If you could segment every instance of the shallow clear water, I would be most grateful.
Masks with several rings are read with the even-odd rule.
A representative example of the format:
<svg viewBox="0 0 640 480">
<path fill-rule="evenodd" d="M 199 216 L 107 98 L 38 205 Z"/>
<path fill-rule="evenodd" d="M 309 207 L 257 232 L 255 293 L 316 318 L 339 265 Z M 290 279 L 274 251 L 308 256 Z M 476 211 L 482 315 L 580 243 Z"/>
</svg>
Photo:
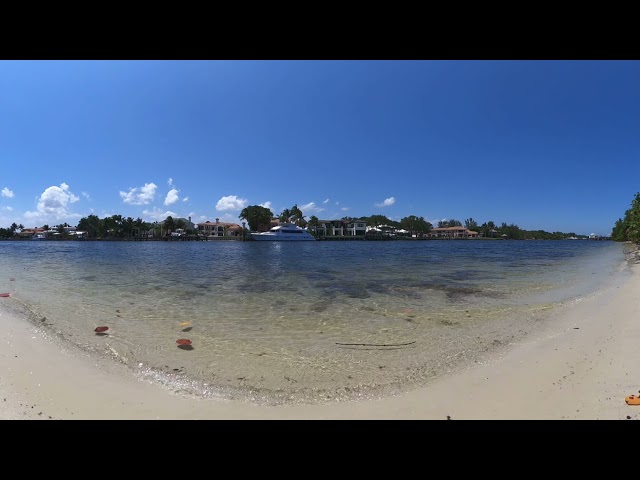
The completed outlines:
<svg viewBox="0 0 640 480">
<path fill-rule="evenodd" d="M 348 398 L 375 391 L 388 393 L 426 381 L 446 371 L 459 360 L 517 338 L 549 307 L 595 292 L 623 263 L 622 245 L 611 242 L 577 241 L 436 241 L 340 242 L 6 242 L 0 242 L 0 292 L 12 292 L 12 298 L 0 300 L 23 306 L 39 324 L 87 350 L 110 355 L 170 387 L 194 394 L 247 398 L 258 402 L 273 403 Z M 192 350 L 179 349 L 176 340 L 183 337 L 192 340 Z M 96 326 L 109 326 L 108 335 L 95 335 Z"/>
</svg>

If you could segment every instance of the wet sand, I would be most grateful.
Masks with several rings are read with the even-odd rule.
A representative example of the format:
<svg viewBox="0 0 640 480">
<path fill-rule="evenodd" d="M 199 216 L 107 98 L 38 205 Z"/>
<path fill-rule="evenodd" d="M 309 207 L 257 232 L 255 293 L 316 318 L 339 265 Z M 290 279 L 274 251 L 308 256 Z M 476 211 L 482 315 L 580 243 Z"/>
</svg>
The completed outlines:
<svg viewBox="0 0 640 480">
<path fill-rule="evenodd" d="M 640 265 L 634 264 L 630 275 L 600 293 L 554 311 L 551 320 L 533 334 L 495 354 L 469 359 L 470 364 L 459 371 L 439 378 L 428 385 L 404 394 L 377 400 L 352 401 L 318 405 L 255 406 L 246 402 L 195 398 L 170 392 L 161 386 L 134 376 L 126 366 L 92 357 L 88 354 L 67 348 L 64 344 L 13 313 L 0 302 L 0 418 L 5 419 L 444 419 L 551 419 L 613 419 L 640 418 L 640 408 L 626 405 L 623 398 L 640 391 Z"/>
</svg>

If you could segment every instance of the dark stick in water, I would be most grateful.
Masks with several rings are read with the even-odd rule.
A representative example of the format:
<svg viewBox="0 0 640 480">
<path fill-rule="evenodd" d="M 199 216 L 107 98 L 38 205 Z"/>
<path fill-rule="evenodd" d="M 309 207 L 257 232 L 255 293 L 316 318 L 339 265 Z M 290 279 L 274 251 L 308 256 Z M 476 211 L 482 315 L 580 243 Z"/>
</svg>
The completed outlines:
<svg viewBox="0 0 640 480">
<path fill-rule="evenodd" d="M 358 343 L 340 343 L 336 342 L 336 345 L 360 346 L 378 346 L 382 347 L 395 346 L 403 346 L 412 344 L 417 342 L 413 341 L 411 342 L 406 343 L 390 344 L 380 344 Z"/>
</svg>

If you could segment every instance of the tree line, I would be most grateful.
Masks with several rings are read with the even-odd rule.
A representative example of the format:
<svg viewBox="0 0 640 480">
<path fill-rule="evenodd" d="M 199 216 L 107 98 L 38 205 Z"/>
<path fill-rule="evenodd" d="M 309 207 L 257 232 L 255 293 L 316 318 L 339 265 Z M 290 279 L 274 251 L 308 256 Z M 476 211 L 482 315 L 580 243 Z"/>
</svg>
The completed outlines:
<svg viewBox="0 0 640 480">
<path fill-rule="evenodd" d="M 612 230 L 611 238 L 615 241 L 631 241 L 636 243 L 640 243 L 640 191 L 635 196 L 631 203 L 630 208 L 626 210 L 624 217 L 617 220 Z"/>
<path fill-rule="evenodd" d="M 296 205 L 289 209 L 285 209 L 277 216 L 268 208 L 257 205 L 245 207 L 241 212 L 239 218 L 246 221 L 252 231 L 264 231 L 269 229 L 272 219 L 277 218 L 282 222 L 293 223 L 302 227 L 310 227 L 311 233 L 319 227 L 320 221 L 317 216 L 311 215 L 307 221 L 301 209 Z M 464 220 L 464 226 L 471 231 L 475 231 L 485 237 L 516 239 L 564 239 L 568 237 L 586 238 L 586 235 L 577 235 L 573 232 L 547 232 L 543 230 L 529 230 L 521 229 L 518 225 L 502 222 L 499 226 L 493 221 L 485 222 L 481 225 L 472 218 Z M 384 225 L 398 229 L 403 229 L 408 231 L 410 235 L 428 235 L 434 227 L 430 222 L 421 217 L 410 215 L 398 221 L 394 221 L 383 215 L 372 215 L 368 217 L 344 217 L 340 219 L 348 222 L 357 221 L 365 221 L 368 226 L 374 227 Z M 438 228 L 443 228 L 457 226 L 463 226 L 463 222 L 455 219 L 438 221 Z"/>
<path fill-rule="evenodd" d="M 183 219 L 175 219 L 169 215 L 163 222 L 148 222 L 144 221 L 140 218 L 124 217 L 121 215 L 114 215 L 101 218 L 93 214 L 86 217 L 81 218 L 76 227 L 76 230 L 86 232 L 86 238 L 123 238 L 135 236 L 162 236 L 167 235 L 178 229 L 183 229 L 187 233 L 196 233 L 196 230 L 189 230 L 186 223 Z M 12 238 L 17 230 L 23 230 L 24 226 L 13 223 L 8 229 L 0 228 L 0 238 Z M 65 227 L 71 227 L 67 222 L 52 227 L 47 224 L 35 228 L 41 228 L 46 231 L 55 230 L 62 235 L 66 234 Z"/>
<path fill-rule="evenodd" d="M 120 214 L 100 218 L 94 214 L 81 218 L 77 226 L 77 230 L 86 232 L 87 238 L 122 238 L 136 236 L 165 236 L 178 229 L 182 229 L 190 235 L 198 232 L 194 229 L 189 230 L 185 221 L 168 216 L 164 221 L 146 222 L 140 218 L 124 217 Z M 523 230 L 517 224 L 503 222 L 499 225 L 491 221 L 480 224 L 472 218 L 468 218 L 464 222 L 454 219 L 438 221 L 437 228 L 443 228 L 463 225 L 468 229 L 488 238 L 527 239 L 563 239 L 569 237 L 586 238 L 586 235 L 577 235 L 572 232 L 547 232 L 543 230 Z M 313 234 L 321 224 L 317 216 L 312 215 L 307 218 L 296 204 L 276 215 L 268 208 L 257 205 L 247 206 L 240 212 L 239 219 L 247 221 L 250 231 L 265 231 L 269 229 L 273 219 L 277 218 L 284 223 L 293 223 L 302 227 L 309 227 Z M 372 215 L 367 217 L 341 217 L 342 221 L 364 221 L 368 226 L 375 227 L 384 225 L 397 229 L 407 230 L 410 235 L 420 236 L 429 234 L 434 226 L 422 216 L 409 215 L 396 222 L 383 215 Z M 633 240 L 640 242 L 640 192 L 623 218 L 617 221 L 612 236 L 614 240 Z M 0 238 L 12 238 L 17 230 L 23 230 L 24 226 L 13 223 L 9 228 L 0 228 Z M 59 233 L 63 234 L 68 223 L 53 226 Z M 48 231 L 50 226 L 45 224 L 41 228 Z"/>
</svg>

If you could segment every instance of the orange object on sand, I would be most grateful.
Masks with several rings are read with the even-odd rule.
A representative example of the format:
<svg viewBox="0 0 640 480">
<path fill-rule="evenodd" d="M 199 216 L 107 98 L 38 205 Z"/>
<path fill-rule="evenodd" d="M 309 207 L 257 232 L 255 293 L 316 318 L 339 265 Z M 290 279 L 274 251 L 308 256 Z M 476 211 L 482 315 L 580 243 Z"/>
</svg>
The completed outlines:
<svg viewBox="0 0 640 480">
<path fill-rule="evenodd" d="M 98 326 L 100 327 L 96 327 L 94 331 L 98 333 L 101 333 L 106 331 L 110 328 L 106 326 Z"/>
<path fill-rule="evenodd" d="M 10 293 L 0 293 L 0 297 L 10 297 Z"/>
<path fill-rule="evenodd" d="M 192 344 L 192 341 L 188 339 L 179 339 L 175 342 L 179 345 L 184 346 L 188 346 Z"/>
<path fill-rule="evenodd" d="M 630 395 L 625 398 L 625 402 L 629 405 L 640 405 L 640 397 L 634 395 Z"/>
</svg>

